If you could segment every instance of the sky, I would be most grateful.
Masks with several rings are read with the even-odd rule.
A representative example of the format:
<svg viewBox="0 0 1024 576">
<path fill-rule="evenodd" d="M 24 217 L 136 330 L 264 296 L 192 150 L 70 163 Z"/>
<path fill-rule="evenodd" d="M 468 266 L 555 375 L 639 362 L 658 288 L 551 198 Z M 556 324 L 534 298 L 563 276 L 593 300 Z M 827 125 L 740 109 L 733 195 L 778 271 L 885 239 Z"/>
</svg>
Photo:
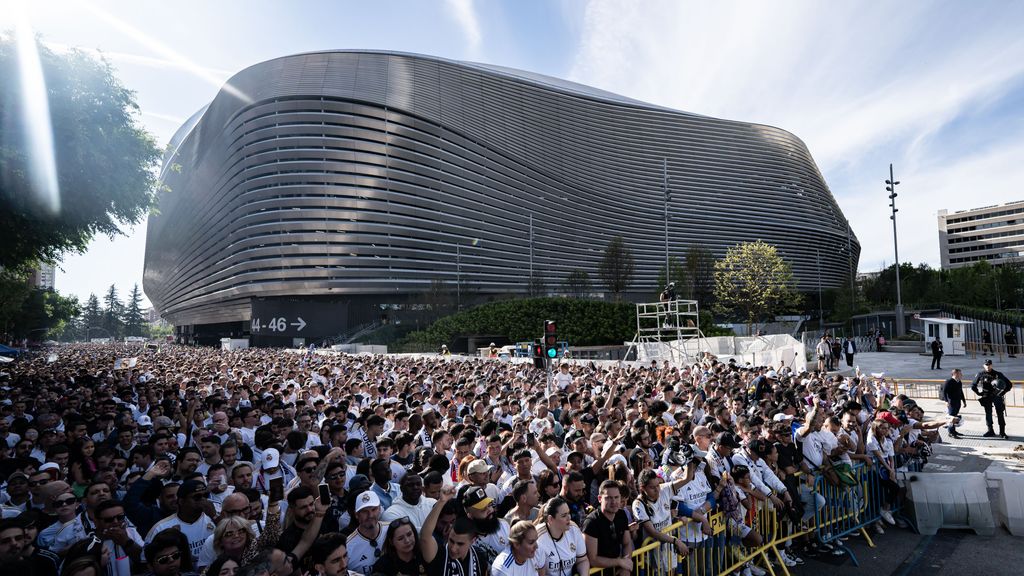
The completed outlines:
<svg viewBox="0 0 1024 576">
<path fill-rule="evenodd" d="M 939 266 L 936 213 L 1024 200 L 1024 2 L 973 0 L 896 2 L 746 1 L 604 0 L 236 1 L 133 1 L 0 0 L 0 31 L 13 28 L 11 4 L 20 4 L 40 39 L 55 51 L 74 47 L 103 54 L 112 63 L 121 82 L 136 93 L 140 109 L 138 120 L 163 146 L 184 120 L 212 99 L 227 78 L 243 68 L 282 55 L 324 49 L 373 49 L 405 51 L 512 67 L 572 80 L 659 105 L 720 118 L 768 124 L 787 130 L 804 140 L 862 245 L 860 271 L 874 271 L 894 262 L 892 230 L 884 181 L 893 162 L 897 178 L 900 260 Z M 145 223 L 116 238 L 97 237 L 84 255 L 66 255 L 57 274 L 57 290 L 86 299 L 91 291 L 101 296 L 112 282 L 123 296 L 143 278 Z"/>
</svg>

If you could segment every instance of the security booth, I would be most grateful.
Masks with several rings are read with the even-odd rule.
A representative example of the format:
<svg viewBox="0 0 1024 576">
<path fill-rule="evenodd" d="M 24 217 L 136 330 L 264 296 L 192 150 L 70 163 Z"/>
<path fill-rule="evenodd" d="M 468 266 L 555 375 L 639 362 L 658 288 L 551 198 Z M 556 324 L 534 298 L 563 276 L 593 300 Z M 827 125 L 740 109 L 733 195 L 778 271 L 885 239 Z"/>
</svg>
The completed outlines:
<svg viewBox="0 0 1024 576">
<path fill-rule="evenodd" d="M 925 348 L 926 352 L 931 350 L 931 342 L 938 339 L 943 347 L 943 354 L 948 355 L 966 355 L 964 343 L 966 336 L 966 326 L 974 323 L 969 321 L 950 318 L 921 318 L 925 337 Z"/>
</svg>

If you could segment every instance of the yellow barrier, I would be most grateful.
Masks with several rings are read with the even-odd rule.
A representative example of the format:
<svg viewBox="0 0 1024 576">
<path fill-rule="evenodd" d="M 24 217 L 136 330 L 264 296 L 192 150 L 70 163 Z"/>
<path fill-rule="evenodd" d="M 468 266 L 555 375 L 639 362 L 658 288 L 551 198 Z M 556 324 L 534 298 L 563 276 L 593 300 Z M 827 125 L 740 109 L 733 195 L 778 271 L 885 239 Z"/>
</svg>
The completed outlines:
<svg viewBox="0 0 1024 576">
<path fill-rule="evenodd" d="M 730 543 L 730 534 L 736 530 L 721 511 L 709 517 L 712 525 L 713 535 L 704 541 L 723 545 L 694 545 L 688 542 L 689 550 L 685 558 L 677 553 L 671 545 L 649 539 L 632 553 L 633 574 L 644 574 L 648 576 L 658 576 L 670 574 L 683 574 L 687 576 L 724 576 L 740 570 L 749 562 L 760 560 L 760 564 L 773 576 L 779 567 L 784 576 L 790 574 L 782 559 L 779 549 L 788 540 L 801 537 L 814 531 L 814 527 L 800 528 L 784 523 L 770 503 L 759 504 L 752 527 L 763 536 L 762 545 L 752 548 Z M 692 520 L 682 519 L 662 530 L 686 542 L 684 527 Z M 616 569 L 591 568 L 590 575 L 614 576 Z M 769 554 L 773 554 L 776 564 L 770 563 Z"/>
<path fill-rule="evenodd" d="M 911 398 L 918 399 L 922 398 L 931 399 L 940 399 L 941 389 L 945 381 L 944 379 L 927 379 L 895 378 L 891 380 L 893 385 L 892 389 L 894 394 L 904 394 Z M 1024 408 L 1024 381 L 1011 382 L 1012 388 L 1004 397 L 1005 407 Z M 964 380 L 964 391 L 967 401 L 977 401 L 977 396 L 970 390 L 971 380 Z"/>
</svg>

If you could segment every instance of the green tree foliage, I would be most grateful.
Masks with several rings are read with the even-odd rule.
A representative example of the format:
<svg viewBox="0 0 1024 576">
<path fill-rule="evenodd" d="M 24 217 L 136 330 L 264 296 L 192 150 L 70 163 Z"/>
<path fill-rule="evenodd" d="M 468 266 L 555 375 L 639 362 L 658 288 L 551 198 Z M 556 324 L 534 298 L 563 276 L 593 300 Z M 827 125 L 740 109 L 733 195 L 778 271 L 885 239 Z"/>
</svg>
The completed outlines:
<svg viewBox="0 0 1024 576">
<path fill-rule="evenodd" d="M 715 284 L 714 274 L 715 270 L 715 258 L 709 249 L 702 245 L 693 245 L 688 248 L 685 259 L 684 266 L 685 282 L 680 294 L 684 299 L 697 300 L 700 306 L 709 308 L 714 304 Z"/>
<path fill-rule="evenodd" d="M 970 266 L 949 270 L 935 270 L 925 264 L 914 266 L 908 262 L 900 265 L 901 293 L 903 302 L 914 306 L 944 304 L 997 310 L 1024 308 L 1024 265 L 1013 263 L 994 267 L 986 261 L 980 261 Z M 895 264 L 884 269 L 877 277 L 863 281 L 861 290 L 866 306 L 871 309 L 894 306 L 896 299 Z"/>
<path fill-rule="evenodd" d="M 94 294 L 90 294 L 82 310 L 81 317 L 82 328 L 84 333 L 83 338 L 87 340 L 93 337 L 106 337 L 101 334 L 102 311 L 98 297 Z"/>
<path fill-rule="evenodd" d="M 123 334 L 124 324 L 123 320 L 124 316 L 124 306 L 119 299 L 115 285 L 111 284 L 103 300 L 104 304 L 100 321 L 100 325 L 107 333 L 103 336 L 108 336 L 115 339 L 119 337 Z"/>
<path fill-rule="evenodd" d="M 718 312 L 736 317 L 747 323 L 749 327 L 765 318 L 770 318 L 794 306 L 799 297 L 794 289 L 791 269 L 778 253 L 775 247 L 760 241 L 739 244 L 729 249 L 723 259 L 715 263 L 715 294 Z"/>
<path fill-rule="evenodd" d="M 143 297 L 138 284 L 136 283 L 128 297 L 124 312 L 124 330 L 125 336 L 143 336 L 145 332 L 146 319 L 143 314 L 141 303 Z"/>
<path fill-rule="evenodd" d="M 30 283 L 30 272 L 7 269 L 2 269 L 0 273 L 0 331 L 3 335 L 3 340 L 14 341 L 27 338 L 31 340 L 43 340 L 64 330 L 64 325 L 79 313 L 79 306 L 76 298 L 63 296 L 55 291 L 33 288 Z"/>
<path fill-rule="evenodd" d="M 678 298 L 689 299 L 684 294 L 684 290 L 687 284 L 686 273 L 683 266 L 675 256 L 669 256 L 669 268 L 671 272 L 671 277 L 670 282 L 676 283 L 676 290 Z M 666 282 L 665 269 L 660 269 L 658 279 L 658 291 L 659 293 L 666 288 Z"/>
<path fill-rule="evenodd" d="M 619 300 L 632 281 L 635 269 L 635 264 L 632 252 L 625 244 L 622 236 L 615 236 L 606 247 L 598 268 L 599 277 L 607 288 L 613 294 L 614 300 Z"/>
<path fill-rule="evenodd" d="M 16 47 L 13 40 L 0 40 L 0 118 L 2 125 L 0 134 L 0 202 L 0 230 L 4 230 L 4 248 L 0 253 L 0 266 L 10 268 L 38 261 L 56 261 L 65 251 L 83 252 L 95 234 L 113 236 L 121 233 L 121 226 L 136 224 L 146 216 L 154 201 L 156 188 L 155 168 L 160 158 L 160 149 L 137 122 L 135 94 L 119 84 L 110 65 L 77 51 L 58 55 L 37 43 L 47 85 L 60 193 L 60 211 L 54 214 L 42 203 L 30 179 L 32 156 L 25 139 L 28 122 L 21 100 Z"/>
<path fill-rule="evenodd" d="M 583 299 L 587 297 L 591 291 L 591 283 L 589 275 L 585 270 L 579 269 L 575 269 L 570 272 L 563 283 L 563 289 L 570 297 Z"/>
<path fill-rule="evenodd" d="M 29 282 L 29 272 L 22 270 L 6 269 L 0 269 L 0 334 L 4 335 L 4 340 L 10 341 L 13 337 L 14 328 L 23 305 L 30 295 L 31 289 Z"/>
<path fill-rule="evenodd" d="M 628 303 L 616 303 L 564 298 L 538 298 L 500 301 L 483 305 L 439 320 L 425 330 L 411 333 L 395 347 L 399 350 L 435 350 L 443 343 L 450 344 L 457 336 L 474 335 L 503 335 L 512 341 L 531 341 L 540 336 L 544 320 L 552 319 L 558 322 L 559 337 L 573 345 L 613 345 L 632 340 L 636 332 L 635 305 Z"/>
</svg>

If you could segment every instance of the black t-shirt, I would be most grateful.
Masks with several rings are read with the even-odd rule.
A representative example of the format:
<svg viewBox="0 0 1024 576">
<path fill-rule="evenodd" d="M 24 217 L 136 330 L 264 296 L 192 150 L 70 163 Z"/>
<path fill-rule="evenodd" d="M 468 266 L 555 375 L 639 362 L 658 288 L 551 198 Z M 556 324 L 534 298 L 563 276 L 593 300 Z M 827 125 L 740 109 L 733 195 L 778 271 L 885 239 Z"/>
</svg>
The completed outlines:
<svg viewBox="0 0 1024 576">
<path fill-rule="evenodd" d="M 614 520 L 610 520 L 599 510 L 594 510 L 584 520 L 582 528 L 584 534 L 597 539 L 598 545 L 597 555 L 608 558 L 621 558 L 623 552 L 622 548 L 623 536 L 628 529 L 628 520 L 624 511 L 620 509 L 614 516 Z"/>
<path fill-rule="evenodd" d="M 801 455 L 798 451 L 796 444 L 791 442 L 787 445 L 778 442 L 774 443 L 778 453 L 777 465 L 781 470 L 791 466 L 799 468 L 801 460 Z"/>
<path fill-rule="evenodd" d="M 300 527 L 294 522 L 288 527 L 283 530 L 276 546 L 276 548 L 286 551 L 291 552 L 294 548 L 301 540 L 305 529 Z M 325 516 L 321 525 L 318 535 L 323 535 L 332 532 L 338 532 L 337 522 L 330 518 Z"/>
<path fill-rule="evenodd" d="M 423 561 L 421 555 L 417 553 L 410 562 L 404 562 L 396 556 L 390 555 L 386 555 L 376 562 L 370 572 L 371 576 L 425 576 L 427 573 L 427 567 Z"/>
</svg>

